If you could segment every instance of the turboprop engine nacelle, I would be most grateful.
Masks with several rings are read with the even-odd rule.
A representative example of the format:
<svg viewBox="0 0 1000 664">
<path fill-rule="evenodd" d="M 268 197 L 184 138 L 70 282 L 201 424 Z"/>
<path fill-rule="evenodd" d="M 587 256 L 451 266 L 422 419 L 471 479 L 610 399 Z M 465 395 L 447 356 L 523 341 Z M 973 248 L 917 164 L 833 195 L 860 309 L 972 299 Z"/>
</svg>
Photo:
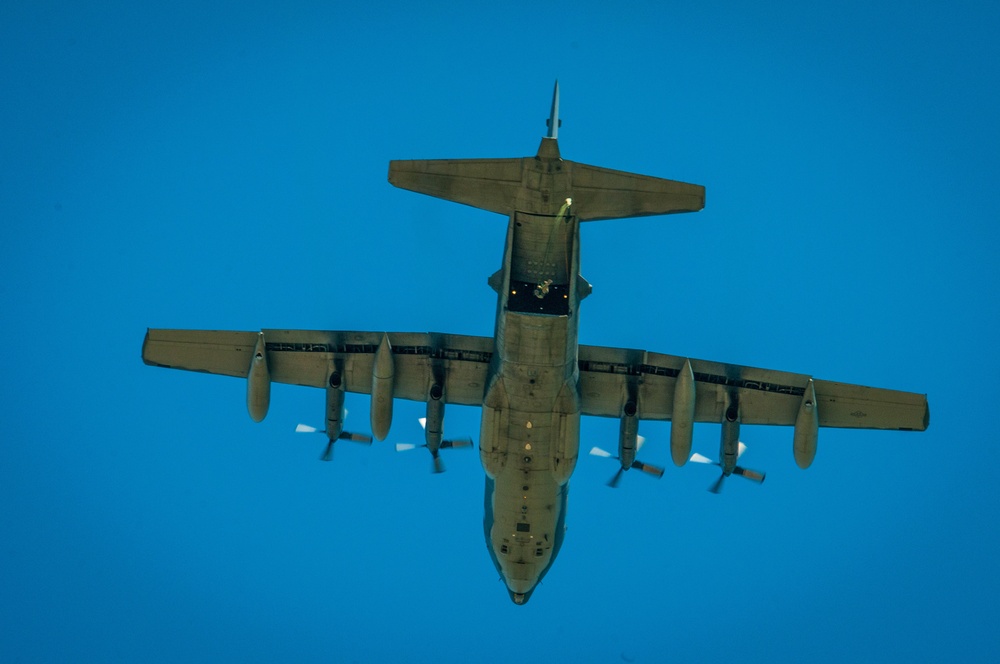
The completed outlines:
<svg viewBox="0 0 1000 664">
<path fill-rule="evenodd" d="M 394 371 L 394 360 L 387 334 L 385 334 L 375 354 L 372 370 L 372 382 L 370 419 L 373 436 L 380 441 L 384 440 L 388 433 L 391 425 L 393 405 Z"/>
<path fill-rule="evenodd" d="M 267 363 L 266 346 L 263 333 L 260 333 L 254 349 L 247 377 L 247 408 L 252 419 L 256 422 L 260 422 L 265 418 L 269 408 L 271 380 Z"/>
<path fill-rule="evenodd" d="M 443 389 L 440 384 L 434 383 L 429 390 L 426 411 L 426 416 L 424 424 L 425 436 L 425 443 L 432 452 L 436 451 L 441 445 L 443 433 L 444 403 L 442 399 L 443 395 Z"/>
<path fill-rule="evenodd" d="M 805 469 L 809 467 L 813 461 L 817 450 L 818 432 L 819 424 L 814 383 L 811 378 L 806 387 L 795 422 L 794 429 L 793 450 L 795 461 L 800 468 Z"/>
<path fill-rule="evenodd" d="M 683 466 L 691 455 L 696 399 L 696 391 L 694 378 L 690 360 L 686 360 L 677 377 L 673 401 L 670 444 L 672 460 L 677 467 Z"/>
<path fill-rule="evenodd" d="M 338 439 L 343 431 L 344 423 L 344 405 L 345 393 L 343 389 L 341 374 L 336 370 L 331 373 L 326 391 L 326 432 L 329 440 L 334 441 Z"/>
<path fill-rule="evenodd" d="M 619 458 L 622 468 L 630 468 L 635 460 L 637 447 L 638 431 L 637 405 L 635 401 L 629 400 L 623 405 L 620 428 L 619 447 Z"/>
</svg>

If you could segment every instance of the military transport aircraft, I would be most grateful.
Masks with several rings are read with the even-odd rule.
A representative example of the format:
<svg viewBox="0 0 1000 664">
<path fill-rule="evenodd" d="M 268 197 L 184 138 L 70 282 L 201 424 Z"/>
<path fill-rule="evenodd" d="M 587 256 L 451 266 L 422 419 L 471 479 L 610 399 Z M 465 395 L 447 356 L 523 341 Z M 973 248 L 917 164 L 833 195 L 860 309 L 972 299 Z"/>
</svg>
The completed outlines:
<svg viewBox="0 0 1000 664">
<path fill-rule="evenodd" d="M 734 473 L 760 481 L 764 475 L 738 467 L 740 424 L 792 425 L 794 461 L 804 469 L 814 460 L 819 426 L 924 431 L 930 419 L 925 395 L 825 381 L 810 376 L 699 360 L 632 349 L 578 345 L 579 307 L 592 288 L 580 273 L 580 222 L 697 211 L 703 208 L 705 187 L 597 167 L 561 159 L 558 143 L 559 88 L 556 82 L 547 132 L 534 156 L 504 159 L 390 161 L 388 178 L 394 186 L 506 215 L 509 222 L 501 267 L 487 281 L 499 296 L 493 337 L 429 333 L 269 330 L 257 332 L 148 329 L 141 354 L 146 364 L 247 378 L 247 408 L 255 422 L 266 416 L 272 382 L 318 387 L 326 391 L 327 457 L 337 439 L 371 440 L 343 430 L 344 392 L 371 394 L 370 421 L 374 437 L 381 441 L 389 434 L 394 398 L 426 402 L 425 441 L 439 471 L 439 450 L 450 445 L 442 436 L 445 403 L 482 407 L 479 449 L 486 475 L 484 531 L 488 551 L 515 604 L 524 604 L 553 563 L 564 539 L 568 483 L 578 459 L 580 415 L 620 418 L 618 455 L 594 449 L 597 455 L 616 456 L 620 467 L 611 485 L 629 468 L 661 476 L 664 470 L 637 460 L 639 420 L 671 420 L 670 449 L 673 462 L 680 467 L 690 458 L 694 422 L 721 423 L 720 480 Z M 695 454 L 694 461 L 711 461 Z"/>
</svg>

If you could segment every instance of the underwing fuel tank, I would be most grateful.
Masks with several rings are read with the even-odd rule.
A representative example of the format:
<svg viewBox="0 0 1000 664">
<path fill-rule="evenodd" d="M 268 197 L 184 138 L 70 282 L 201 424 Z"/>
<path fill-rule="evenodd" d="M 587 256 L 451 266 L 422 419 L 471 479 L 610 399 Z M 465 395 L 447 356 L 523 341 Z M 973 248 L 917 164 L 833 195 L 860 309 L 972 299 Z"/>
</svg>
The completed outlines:
<svg viewBox="0 0 1000 664">
<path fill-rule="evenodd" d="M 247 408 L 252 419 L 256 422 L 261 422 L 266 416 L 269 408 L 271 380 L 267 363 L 266 346 L 263 333 L 260 333 L 254 349 L 247 377 Z"/>
<path fill-rule="evenodd" d="M 690 360 L 686 360 L 676 379 L 671 424 L 670 446 L 673 463 L 679 467 L 684 465 L 690 457 L 693 437 L 693 428 L 696 400 L 696 391 L 694 378 Z"/>
<path fill-rule="evenodd" d="M 816 399 L 814 383 L 811 378 L 806 387 L 794 426 L 793 452 L 796 463 L 800 468 L 805 469 L 809 467 L 813 461 L 817 450 L 818 430 L 818 411 L 816 405 Z"/>
<path fill-rule="evenodd" d="M 394 363 L 391 346 L 387 334 L 384 334 L 381 342 L 375 354 L 372 370 L 372 380 L 370 422 L 374 438 L 380 441 L 384 440 L 388 434 L 391 425 L 393 405 Z"/>
</svg>

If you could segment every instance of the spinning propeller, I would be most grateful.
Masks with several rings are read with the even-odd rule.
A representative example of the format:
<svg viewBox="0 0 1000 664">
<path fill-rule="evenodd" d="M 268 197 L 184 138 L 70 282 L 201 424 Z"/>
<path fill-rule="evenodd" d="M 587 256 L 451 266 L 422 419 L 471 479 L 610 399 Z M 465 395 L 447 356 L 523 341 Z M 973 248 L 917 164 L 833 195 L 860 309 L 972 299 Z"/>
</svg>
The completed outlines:
<svg viewBox="0 0 1000 664">
<path fill-rule="evenodd" d="M 759 483 L 763 482 L 766 476 L 765 472 L 744 468 L 736 464 L 729 472 L 720 462 L 715 462 L 699 453 L 695 453 L 690 457 L 690 461 L 698 463 L 714 465 L 722 468 L 722 473 L 719 478 L 708 490 L 713 493 L 720 494 L 725 478 L 731 474 L 734 474 Z M 739 442 L 736 460 L 740 458 L 747 448 L 743 442 Z"/>
<path fill-rule="evenodd" d="M 438 449 L 432 449 L 427 443 L 420 445 L 405 443 L 397 443 L 395 446 L 396 452 L 413 450 L 419 447 L 426 448 L 432 453 L 433 462 L 433 467 L 432 472 L 436 474 L 444 472 L 445 469 L 439 455 L 439 449 L 460 448 L 473 447 L 473 442 L 471 438 L 467 438 L 449 439 L 441 440 Z M 422 428 L 426 429 L 426 425 L 427 419 L 423 417 L 418 420 Z"/>
<path fill-rule="evenodd" d="M 612 478 L 606 485 L 616 489 L 624 471 L 630 468 L 639 470 L 643 472 L 654 476 L 658 479 L 662 477 L 664 473 L 664 469 L 660 467 L 634 460 L 628 467 L 621 466 Z M 620 461 L 620 457 L 614 455 L 607 451 L 595 446 L 590 450 L 590 454 L 598 457 L 615 459 Z M 636 453 L 640 450 L 645 442 L 645 438 L 641 436 L 637 436 L 636 441 Z"/>
<path fill-rule="evenodd" d="M 348 440 L 369 445 L 373 442 L 371 436 L 343 431 L 338 437 L 333 439 L 329 439 L 324 452 L 320 458 L 323 461 L 331 461 L 333 454 L 333 445 L 338 440 Z M 298 433 L 315 433 L 326 434 L 327 432 L 311 426 L 303 424 L 297 424 L 295 431 Z"/>
</svg>

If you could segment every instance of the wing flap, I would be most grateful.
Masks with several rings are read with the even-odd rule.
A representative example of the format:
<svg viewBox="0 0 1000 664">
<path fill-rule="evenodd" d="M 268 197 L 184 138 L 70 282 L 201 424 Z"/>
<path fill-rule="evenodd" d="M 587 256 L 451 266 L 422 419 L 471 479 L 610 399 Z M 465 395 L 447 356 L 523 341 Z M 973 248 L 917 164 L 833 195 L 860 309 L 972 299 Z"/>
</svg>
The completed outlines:
<svg viewBox="0 0 1000 664">
<path fill-rule="evenodd" d="M 444 383 L 446 403 L 481 405 L 487 372 L 493 349 L 493 340 L 488 337 L 431 333 L 388 333 L 394 360 L 394 398 L 425 401 L 432 381 L 436 373 Z M 370 394 L 374 356 L 382 337 L 380 332 L 264 330 L 272 379 L 279 382 L 318 387 L 325 386 L 334 367 L 342 373 L 346 391 Z"/>
</svg>

